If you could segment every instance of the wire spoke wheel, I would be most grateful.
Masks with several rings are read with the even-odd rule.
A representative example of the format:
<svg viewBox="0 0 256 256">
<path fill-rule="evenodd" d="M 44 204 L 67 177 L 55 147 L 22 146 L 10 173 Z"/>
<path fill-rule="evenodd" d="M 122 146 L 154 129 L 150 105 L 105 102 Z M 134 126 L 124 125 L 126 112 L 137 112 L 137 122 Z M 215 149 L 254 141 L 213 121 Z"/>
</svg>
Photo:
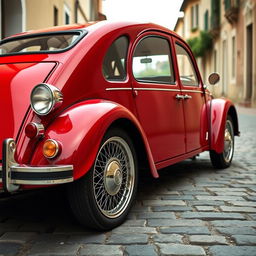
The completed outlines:
<svg viewBox="0 0 256 256">
<path fill-rule="evenodd" d="M 224 169 L 230 166 L 231 164 L 234 152 L 234 142 L 235 144 L 234 137 L 234 130 L 233 121 L 231 117 L 232 116 L 228 116 L 226 120 L 225 128 L 224 133 L 224 148 L 222 152 L 220 153 L 215 152 L 217 151 L 211 150 L 210 152 L 210 156 L 212 164 L 215 168 L 220 169 Z"/>
<path fill-rule="evenodd" d="M 99 230 L 110 230 L 124 222 L 132 205 L 132 203 L 136 195 L 138 180 L 138 168 L 136 151 L 133 142 L 128 134 L 124 130 L 117 128 L 112 128 L 107 131 L 102 140 L 92 167 L 86 175 L 68 186 L 68 195 L 72 211 L 80 223 L 87 227 Z"/>
<path fill-rule="evenodd" d="M 100 211 L 103 215 L 109 218 L 116 218 L 122 214 L 127 208 L 133 193 L 134 186 L 135 180 L 135 169 L 133 156 L 130 147 L 124 139 L 120 137 L 111 137 L 102 145 L 100 149 L 96 158 L 95 163 L 93 170 L 93 191 L 95 200 Z"/>
<path fill-rule="evenodd" d="M 234 147 L 234 137 L 233 126 L 230 120 L 227 120 L 226 123 L 226 125 L 224 137 L 224 150 L 223 154 L 224 158 L 227 163 L 231 161 L 233 155 Z"/>
</svg>

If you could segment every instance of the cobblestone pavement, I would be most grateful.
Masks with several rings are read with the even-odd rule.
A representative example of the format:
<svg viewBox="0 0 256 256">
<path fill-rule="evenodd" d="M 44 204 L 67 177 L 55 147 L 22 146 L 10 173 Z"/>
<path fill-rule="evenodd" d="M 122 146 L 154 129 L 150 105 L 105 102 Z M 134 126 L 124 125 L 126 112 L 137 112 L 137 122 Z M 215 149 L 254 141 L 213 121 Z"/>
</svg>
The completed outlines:
<svg viewBox="0 0 256 256">
<path fill-rule="evenodd" d="M 63 190 L 59 189 L 41 191 L 8 198 L 0 197 L 0 255 L 8 256 L 63 255 L 110 255 L 143 255 L 147 256 L 164 255 L 185 255 L 194 256 L 198 255 L 225 256 L 256 256 L 256 141 L 255 137 L 256 121 L 255 113 L 247 113 L 241 108 L 240 120 L 242 136 L 236 140 L 236 150 L 232 167 L 218 172 L 212 168 L 207 153 L 202 154 L 196 161 L 188 160 L 163 170 L 158 181 L 147 176 L 141 181 L 136 203 L 132 209 L 128 219 L 123 225 L 107 233 L 94 233 L 79 226 L 72 216 L 66 203 Z"/>
</svg>

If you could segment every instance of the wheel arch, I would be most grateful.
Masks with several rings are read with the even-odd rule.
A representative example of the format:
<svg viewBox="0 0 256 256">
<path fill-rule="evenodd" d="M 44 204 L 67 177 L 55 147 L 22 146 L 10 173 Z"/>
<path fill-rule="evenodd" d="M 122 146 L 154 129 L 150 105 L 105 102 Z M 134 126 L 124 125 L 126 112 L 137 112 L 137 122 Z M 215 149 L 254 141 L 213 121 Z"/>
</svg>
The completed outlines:
<svg viewBox="0 0 256 256">
<path fill-rule="evenodd" d="M 231 116 L 232 120 L 233 120 L 234 130 L 234 135 L 239 136 L 240 134 L 239 130 L 238 117 L 237 112 L 234 106 L 232 105 L 231 105 L 228 111 L 228 115 Z"/>
<path fill-rule="evenodd" d="M 234 131 L 234 135 L 238 137 L 240 133 L 239 130 L 238 117 L 237 112 L 235 107 L 231 101 L 227 99 L 213 99 L 211 102 L 211 110 L 210 117 L 211 123 L 210 150 L 213 150 L 219 153 L 223 152 L 224 148 L 224 133 L 227 116 L 230 115 L 233 121 Z"/>
<path fill-rule="evenodd" d="M 131 135 L 136 147 L 138 146 L 143 151 L 143 157 L 139 153 L 139 157 L 141 160 L 146 155 L 151 172 L 154 177 L 159 177 L 155 166 L 150 148 L 145 134 L 138 120 L 129 110 L 122 106 L 113 102 L 102 100 L 89 100 L 82 102 L 80 102 L 67 109 L 59 116 L 47 127 L 44 138 L 38 143 L 31 159 L 31 165 L 66 164 L 74 164 L 74 180 L 78 179 L 85 175 L 91 168 L 94 162 L 102 140 L 107 130 L 114 126 L 121 126 L 120 128 L 126 130 L 129 135 Z M 47 159 L 43 156 L 42 151 L 43 144 L 46 139 L 55 139 L 61 143 L 61 152 L 56 159 Z"/>
<path fill-rule="evenodd" d="M 155 168 L 151 154 L 152 153 L 148 151 L 146 144 L 145 146 L 145 140 L 142 135 L 141 133 L 134 123 L 129 119 L 123 118 L 121 118 L 116 120 L 110 125 L 108 129 L 117 128 L 117 127 L 122 129 L 130 136 L 133 143 L 134 143 L 135 149 L 137 156 L 139 170 L 150 170 L 153 177 L 157 178 L 158 174 Z"/>
</svg>

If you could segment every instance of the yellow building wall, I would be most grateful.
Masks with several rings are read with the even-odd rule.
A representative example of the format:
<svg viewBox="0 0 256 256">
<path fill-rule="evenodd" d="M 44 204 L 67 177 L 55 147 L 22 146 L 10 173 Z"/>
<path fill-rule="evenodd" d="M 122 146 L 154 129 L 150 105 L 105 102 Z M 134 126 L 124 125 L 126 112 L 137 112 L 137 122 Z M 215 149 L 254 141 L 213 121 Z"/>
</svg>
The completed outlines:
<svg viewBox="0 0 256 256">
<path fill-rule="evenodd" d="M 26 0 L 26 30 L 31 30 L 44 28 L 54 26 L 54 7 L 58 8 L 58 25 L 65 25 L 65 9 L 67 9 L 70 15 L 70 24 L 75 23 L 75 0 Z M 86 16 L 88 20 L 90 16 L 90 8 L 89 1 L 84 0 L 79 2 Z M 85 23 L 86 21 L 78 10 L 78 23 Z"/>
<path fill-rule="evenodd" d="M 197 58 L 198 64 L 204 83 L 208 84 L 209 89 L 215 97 L 225 96 L 237 103 L 244 104 L 248 106 L 256 106 L 256 24 L 256 0 L 239 0 L 238 18 L 232 25 L 225 16 L 225 10 L 224 1 L 220 0 L 220 4 L 221 8 L 220 13 L 220 23 L 219 34 L 214 36 L 213 45 L 213 49 L 209 49 L 209 52 L 202 58 Z M 207 0 L 202 0 L 198 1 L 194 0 L 187 0 L 184 10 L 184 17 L 183 22 L 178 23 L 175 30 L 186 39 L 196 36 L 196 33 L 191 32 L 191 6 L 197 3 L 199 4 L 199 28 L 197 32 L 200 30 L 204 30 L 204 14 L 207 9 L 209 13 L 209 20 L 208 22 L 210 30 L 211 1 Z M 247 57 L 247 36 L 246 34 L 247 26 L 252 24 L 253 28 L 252 35 L 253 39 L 252 44 L 253 49 L 252 54 L 252 97 L 249 99 L 245 98 L 249 90 L 247 86 L 248 68 Z M 210 73 L 217 72 L 220 74 L 220 82 L 215 86 L 209 85 L 207 79 Z M 232 39 L 235 38 L 235 50 L 232 49 Z M 234 67 L 235 73 L 231 72 Z M 216 64 L 215 61 L 214 56 L 216 56 Z"/>
<path fill-rule="evenodd" d="M 215 96 L 219 97 L 222 96 L 226 96 L 235 102 L 246 103 L 245 94 L 246 96 L 246 77 L 247 73 L 246 58 L 246 53 L 247 49 L 246 44 L 246 25 L 253 23 L 253 38 L 254 46 L 252 59 L 253 61 L 253 80 L 252 97 L 249 105 L 256 106 L 256 49 L 255 45 L 256 39 L 256 3 L 252 4 L 254 2 L 249 0 L 245 0 L 240 3 L 237 22 L 230 24 L 227 20 L 224 15 L 221 15 L 221 20 L 220 35 L 214 42 L 214 49 L 218 52 L 217 65 L 218 69 L 216 70 L 220 75 L 221 79 L 217 86 L 211 86 L 211 90 Z M 232 38 L 235 37 L 235 54 L 233 57 L 232 48 Z M 253 7 L 248 19 L 247 14 L 246 5 Z M 221 14 L 225 13 L 223 2 L 221 5 Z M 235 69 L 235 75 L 232 74 L 232 68 L 233 64 Z M 224 45 L 226 40 L 226 49 Z"/>
</svg>

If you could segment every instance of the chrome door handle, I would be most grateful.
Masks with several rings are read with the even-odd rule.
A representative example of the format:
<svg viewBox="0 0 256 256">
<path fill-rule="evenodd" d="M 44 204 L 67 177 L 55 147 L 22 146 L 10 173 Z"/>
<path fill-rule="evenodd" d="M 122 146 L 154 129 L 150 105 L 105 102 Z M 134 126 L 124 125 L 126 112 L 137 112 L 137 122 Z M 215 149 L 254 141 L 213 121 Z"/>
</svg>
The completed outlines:
<svg viewBox="0 0 256 256">
<path fill-rule="evenodd" d="M 185 98 L 183 97 L 185 96 L 178 94 L 174 97 L 178 100 L 181 100 Z"/>
<path fill-rule="evenodd" d="M 192 96 L 190 95 L 185 94 L 184 97 L 184 99 L 192 99 Z"/>
</svg>

